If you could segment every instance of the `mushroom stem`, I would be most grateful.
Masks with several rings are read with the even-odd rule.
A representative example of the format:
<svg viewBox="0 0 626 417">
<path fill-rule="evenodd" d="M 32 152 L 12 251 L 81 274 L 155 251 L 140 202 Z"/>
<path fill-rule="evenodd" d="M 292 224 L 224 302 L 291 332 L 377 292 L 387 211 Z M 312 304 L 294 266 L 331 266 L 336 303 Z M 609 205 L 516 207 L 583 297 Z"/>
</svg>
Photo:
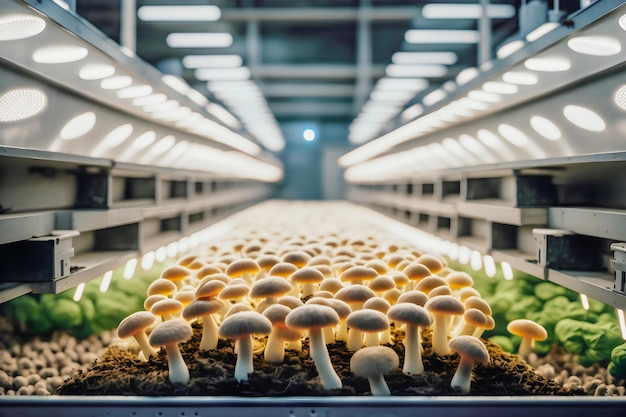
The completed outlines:
<svg viewBox="0 0 626 417">
<path fill-rule="evenodd" d="M 190 378 L 189 371 L 178 347 L 175 343 L 165 345 L 167 357 L 169 372 L 169 378 L 170 382 L 175 383 L 181 383 L 185 384 L 188 383 Z"/>
<path fill-rule="evenodd" d="M 365 335 L 365 346 L 376 346 L 380 345 L 380 341 L 379 334 L 378 332 L 366 332 Z"/>
<path fill-rule="evenodd" d="M 318 328 L 309 329 L 310 352 L 315 364 L 323 386 L 325 390 L 338 389 L 342 387 L 342 382 L 333 367 L 327 350 L 324 342 L 322 330 Z"/>
<path fill-rule="evenodd" d="M 523 337 L 521 342 L 519 346 L 518 353 L 519 356 L 526 360 L 533 349 L 533 344 L 534 340 L 532 338 L 528 337 Z"/>
<path fill-rule="evenodd" d="M 340 322 L 340 323 L 337 327 L 337 328 L 335 336 L 336 341 L 342 341 L 346 342 L 348 340 L 348 336 L 347 325 L 345 321 L 346 320 L 344 320 Z"/>
<path fill-rule="evenodd" d="M 352 351 L 356 351 L 360 349 L 363 345 L 363 332 L 353 327 L 348 330 L 347 350 Z"/>
<path fill-rule="evenodd" d="M 387 396 L 391 395 L 388 385 L 386 383 L 382 374 L 378 374 L 380 375 L 375 375 L 368 378 L 369 383 L 371 392 L 373 396 Z"/>
<path fill-rule="evenodd" d="M 253 359 L 252 336 L 244 336 L 238 339 L 238 350 L 234 376 L 238 382 L 247 381 L 248 379 L 248 375 L 254 371 L 253 364 Z"/>
<path fill-rule="evenodd" d="M 335 335 L 335 329 L 332 327 L 325 327 L 323 331 L 324 331 L 324 339 L 326 344 L 331 344 L 335 343 L 336 340 Z"/>
<path fill-rule="evenodd" d="M 434 318 L 434 322 L 432 339 L 432 343 L 433 349 L 435 354 L 440 355 L 449 355 L 450 353 L 447 341 L 448 327 L 448 320 L 446 316 L 441 314 L 433 314 Z"/>
<path fill-rule="evenodd" d="M 217 347 L 219 337 L 218 336 L 218 328 L 212 315 L 206 315 L 202 317 L 203 330 L 202 328 L 202 336 L 201 341 L 199 346 L 199 350 L 209 350 L 216 349 Z"/>
<path fill-rule="evenodd" d="M 268 337 L 264 352 L 264 359 L 269 362 L 278 363 L 282 363 L 284 359 L 284 340 L 280 337 L 276 328 L 275 327 Z"/>
<path fill-rule="evenodd" d="M 420 343 L 419 327 L 414 325 L 407 325 L 406 330 L 406 334 L 404 342 L 405 348 L 405 352 L 403 369 L 403 373 L 413 375 L 424 374 L 424 369 L 420 349 L 421 344 Z"/>
<path fill-rule="evenodd" d="M 134 335 L 135 340 L 136 340 L 145 359 L 148 360 L 149 357 L 152 356 L 156 357 L 158 354 L 156 350 L 150 346 L 146 333 L 144 331 L 140 331 Z"/>
<path fill-rule="evenodd" d="M 474 359 L 461 356 L 461 358 L 457 369 L 451 381 L 451 387 L 460 389 L 464 393 L 470 393 L 470 386 L 472 371 L 474 364 Z"/>
</svg>

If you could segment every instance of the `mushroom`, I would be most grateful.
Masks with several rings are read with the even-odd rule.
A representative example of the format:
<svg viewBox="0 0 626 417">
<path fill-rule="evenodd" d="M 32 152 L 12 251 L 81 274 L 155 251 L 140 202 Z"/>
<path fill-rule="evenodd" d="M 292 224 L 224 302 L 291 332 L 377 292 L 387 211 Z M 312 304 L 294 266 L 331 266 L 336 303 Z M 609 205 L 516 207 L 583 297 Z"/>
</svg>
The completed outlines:
<svg viewBox="0 0 626 417">
<path fill-rule="evenodd" d="M 451 295 L 441 295 L 429 299 L 424 306 L 433 316 L 434 320 L 434 325 L 432 337 L 432 345 L 434 352 L 439 355 L 448 355 L 450 352 L 447 341 L 448 331 L 448 316 L 460 315 L 464 313 L 465 308 L 461 302 Z"/>
<path fill-rule="evenodd" d="M 202 335 L 198 350 L 211 350 L 216 348 L 218 343 L 218 327 L 212 314 L 218 313 L 223 307 L 222 301 L 216 298 L 200 298 L 195 300 L 186 306 L 182 313 L 183 318 L 188 321 L 199 318 L 202 320 Z"/>
<path fill-rule="evenodd" d="M 253 357 L 252 336 L 259 334 L 269 334 L 272 329 L 272 324 L 270 320 L 261 314 L 254 311 L 244 311 L 229 315 L 223 321 L 219 329 L 219 336 L 235 340 L 238 347 L 237 357 L 234 376 L 236 380 L 240 382 L 248 380 L 248 374 L 254 372 L 253 361 Z"/>
<path fill-rule="evenodd" d="M 421 353 L 420 327 L 426 328 L 432 325 L 433 319 L 424 307 L 411 303 L 404 302 L 391 306 L 387 313 L 387 317 L 394 322 L 399 323 L 406 324 L 406 330 L 404 342 L 405 350 L 403 369 L 404 374 L 424 374 L 424 368 Z"/>
<path fill-rule="evenodd" d="M 290 263 L 285 262 L 281 262 L 276 264 L 269 270 L 268 275 L 271 276 L 276 276 L 284 278 L 287 278 L 296 271 L 297 271 L 298 267 Z"/>
<path fill-rule="evenodd" d="M 292 264 L 298 268 L 304 267 L 312 257 L 312 256 L 305 252 L 301 250 L 294 250 L 288 252 L 282 256 L 281 261 L 283 262 Z"/>
<path fill-rule="evenodd" d="M 375 292 L 377 296 L 381 296 L 385 292 L 397 287 L 396 286 L 396 282 L 390 277 L 385 275 L 381 275 L 368 282 L 367 286 L 373 291 Z"/>
<path fill-rule="evenodd" d="M 292 274 L 288 279 L 294 284 L 299 285 L 301 297 L 305 299 L 313 294 L 314 290 L 314 284 L 320 284 L 324 279 L 324 275 L 318 269 L 308 266 L 310 267 L 303 267 Z"/>
<path fill-rule="evenodd" d="M 485 326 L 483 327 L 477 327 L 473 334 L 474 337 L 481 338 L 484 331 L 489 330 L 493 330 L 495 327 L 495 321 L 492 316 L 486 316 L 487 322 Z"/>
<path fill-rule="evenodd" d="M 535 340 L 544 341 L 548 335 L 546 329 L 539 324 L 531 320 L 525 319 L 518 319 L 510 322 L 507 326 L 507 331 L 515 335 L 522 337 L 522 341 L 520 344 L 517 354 L 525 360 L 527 360 L 530 353 L 532 352 Z"/>
<path fill-rule="evenodd" d="M 183 310 L 184 306 L 180 301 L 168 298 L 156 302 L 151 306 L 150 312 L 156 316 L 161 316 L 162 320 L 165 321 L 177 316 Z"/>
<path fill-rule="evenodd" d="M 314 361 L 323 386 L 325 390 L 338 389 L 342 387 L 341 381 L 333 367 L 324 341 L 322 329 L 329 326 L 336 326 L 339 322 L 339 316 L 332 307 L 316 304 L 306 304 L 291 311 L 287 316 L 285 321 L 288 327 L 297 330 L 303 331 L 308 330 L 310 346 L 310 354 Z"/>
<path fill-rule="evenodd" d="M 346 319 L 346 323 L 349 329 L 348 336 L 347 349 L 351 351 L 358 351 L 363 345 L 363 333 L 366 334 L 365 346 L 375 346 L 380 344 L 378 333 L 383 331 L 389 328 L 389 321 L 386 315 L 379 311 L 367 309 L 360 309 L 349 314 Z"/>
<path fill-rule="evenodd" d="M 344 287 L 344 284 L 337 278 L 326 278 L 320 283 L 319 290 L 323 290 L 328 291 L 334 294 L 342 288 Z"/>
<path fill-rule="evenodd" d="M 238 259 L 233 262 L 229 264 L 225 272 L 230 278 L 235 278 L 239 277 L 243 278 L 246 282 L 251 283 L 253 275 L 257 274 L 260 270 L 259 266 L 253 259 L 247 258 Z"/>
<path fill-rule="evenodd" d="M 178 344 L 191 338 L 193 332 L 189 323 L 182 319 L 176 318 L 162 323 L 153 330 L 148 339 L 151 346 L 164 346 L 166 350 L 169 373 L 169 380 L 173 383 L 186 383 L 190 380 L 189 371 L 179 349 Z"/>
<path fill-rule="evenodd" d="M 296 341 L 301 339 L 302 332 L 288 328 L 285 323 L 285 319 L 291 308 L 281 304 L 275 304 L 266 308 L 262 314 L 269 319 L 273 326 L 271 332 L 268 337 L 264 352 L 264 359 L 269 362 L 282 363 L 284 359 L 285 345 L 285 341 Z"/>
<path fill-rule="evenodd" d="M 417 283 L 414 288 L 416 290 L 421 291 L 428 295 L 432 290 L 440 286 L 448 286 L 444 278 L 435 275 L 431 275 L 424 278 Z"/>
<path fill-rule="evenodd" d="M 363 309 L 370 309 L 378 311 L 386 315 L 391 305 L 389 301 L 382 297 L 374 297 L 367 300 L 363 305 Z M 383 330 L 381 334 L 379 335 L 380 339 L 379 340 L 380 344 L 392 344 L 390 328 L 388 325 L 387 329 Z"/>
<path fill-rule="evenodd" d="M 424 306 L 428 300 L 428 296 L 421 291 L 415 290 L 411 290 L 402 294 L 397 298 L 396 303 L 411 303 L 420 306 Z"/>
<path fill-rule="evenodd" d="M 389 388 L 384 379 L 384 375 L 389 373 L 398 368 L 399 364 L 399 358 L 396 352 L 391 348 L 384 346 L 373 346 L 371 347 L 366 347 L 354 353 L 350 361 L 350 366 L 351 372 L 358 376 L 367 378 L 373 396 L 387 396 L 391 395 Z"/>
<path fill-rule="evenodd" d="M 441 260 L 434 256 L 429 254 L 425 254 L 418 257 L 416 262 L 424 265 L 430 270 L 432 274 L 437 274 L 443 269 L 444 265 Z"/>
<path fill-rule="evenodd" d="M 341 281 L 345 283 L 356 284 L 362 284 L 366 281 L 370 281 L 377 277 L 378 273 L 375 269 L 363 266 L 352 266 L 344 271 L 340 276 Z"/>
<path fill-rule="evenodd" d="M 263 278 L 253 283 L 250 289 L 249 297 L 255 299 L 264 298 L 256 307 L 256 311 L 262 313 L 264 309 L 273 304 L 276 304 L 278 298 L 287 294 L 291 291 L 293 287 L 291 283 L 285 279 L 280 277 L 271 276 Z"/>
<path fill-rule="evenodd" d="M 455 335 L 473 335 L 477 328 L 484 328 L 488 326 L 487 316 L 483 312 L 475 308 L 471 308 L 467 309 L 463 315 L 463 324 Z"/>
<path fill-rule="evenodd" d="M 258 273 L 255 275 L 254 279 L 255 281 L 261 278 L 267 277 L 270 270 L 276 264 L 280 263 L 280 259 L 278 256 L 270 254 L 265 254 L 255 259 L 260 269 Z"/>
<path fill-rule="evenodd" d="M 449 347 L 450 351 L 459 355 L 460 361 L 456 371 L 451 381 L 451 388 L 460 389 L 462 393 L 466 394 L 470 392 L 471 377 L 473 368 L 476 362 L 487 364 L 489 360 L 489 354 L 483 342 L 473 336 L 463 335 L 452 338 L 449 342 Z"/>
<path fill-rule="evenodd" d="M 458 294 L 461 289 L 471 287 L 473 286 L 474 282 L 472 278 L 468 273 L 461 271 L 452 271 L 444 277 L 448 284 L 454 295 L 458 297 Z"/>
<path fill-rule="evenodd" d="M 353 311 L 360 309 L 365 301 L 370 298 L 377 296 L 373 291 L 366 287 L 362 285 L 358 284 L 352 284 L 341 289 L 335 294 L 335 298 L 341 300 L 345 302 L 350 306 Z"/>
<path fill-rule="evenodd" d="M 145 329 L 151 326 L 156 321 L 156 317 L 148 311 L 139 311 L 132 314 L 122 320 L 118 326 L 117 331 L 118 337 L 124 339 L 132 336 L 137 341 L 144 358 L 148 358 L 151 356 L 157 356 L 157 351 L 152 348 L 148 342 L 148 340 Z"/>
<path fill-rule="evenodd" d="M 157 278 L 148 286 L 147 291 L 148 296 L 158 295 L 162 295 L 168 297 L 174 294 L 178 289 L 175 283 L 167 279 L 163 278 Z"/>
<path fill-rule="evenodd" d="M 190 270 L 183 266 L 179 265 L 172 265 L 162 270 L 160 277 L 167 279 L 171 281 L 179 288 L 183 285 L 182 282 L 185 278 L 188 278 L 191 274 Z"/>
<path fill-rule="evenodd" d="M 410 287 L 413 288 L 418 282 L 432 274 L 430 270 L 424 264 L 414 262 L 405 267 L 402 271 L 410 281 Z"/>
</svg>

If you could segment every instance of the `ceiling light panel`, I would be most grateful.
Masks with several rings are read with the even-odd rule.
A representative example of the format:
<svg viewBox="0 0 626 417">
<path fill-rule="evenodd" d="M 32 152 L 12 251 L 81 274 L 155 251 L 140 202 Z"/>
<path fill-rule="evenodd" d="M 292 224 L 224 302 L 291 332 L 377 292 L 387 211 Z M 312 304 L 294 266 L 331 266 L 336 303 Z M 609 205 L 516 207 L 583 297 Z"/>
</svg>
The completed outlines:
<svg viewBox="0 0 626 417">
<path fill-rule="evenodd" d="M 404 39 L 409 44 L 474 44 L 480 42 L 480 35 L 478 31 L 472 30 L 438 30 L 416 29 L 410 29 L 405 34 Z"/>
<path fill-rule="evenodd" d="M 480 4 L 427 4 L 422 7 L 421 13 L 424 18 L 431 19 L 479 19 L 483 16 L 484 10 Z M 489 4 L 486 8 L 486 16 L 492 19 L 510 19 L 516 15 L 516 10 L 514 6 L 502 4 Z"/>
<path fill-rule="evenodd" d="M 29 38 L 37 35 L 43 31 L 46 25 L 45 20 L 37 16 L 22 14 L 7 14 L 9 15 L 0 16 L 0 41 L 8 41 Z"/>
<path fill-rule="evenodd" d="M 392 55 L 391 61 L 395 64 L 428 64 L 451 65 L 457 64 L 458 58 L 457 54 L 453 52 L 397 52 Z"/>
<path fill-rule="evenodd" d="M 184 66 L 191 69 L 202 68 L 232 68 L 242 66 L 244 60 L 238 55 L 188 55 L 182 58 L 183 67 Z"/>
<path fill-rule="evenodd" d="M 595 3 L 593 8 L 588 8 L 573 16 L 574 29 L 560 25 L 553 28 L 549 35 L 539 36 L 514 54 L 498 61 L 490 61 L 488 66 L 481 65 L 480 69 L 470 68 L 461 71 L 456 78 L 457 86 L 442 103 L 442 108 L 433 107 L 419 118 L 404 125 L 392 127 L 374 136 L 372 142 L 389 142 L 376 148 L 384 153 L 404 142 L 418 143 L 441 129 L 470 122 L 466 116 L 453 121 L 451 116 L 464 116 L 454 107 L 446 108 L 446 100 L 472 100 L 467 102 L 481 108 L 466 108 L 480 112 L 473 117 L 488 117 L 494 113 L 518 106 L 530 100 L 534 100 L 539 93 L 543 96 L 574 87 L 579 80 L 589 80 L 597 74 L 613 70 L 624 64 L 624 58 L 622 41 L 624 28 L 616 23 L 626 19 L 626 6 L 623 2 L 607 0 Z M 580 37 L 586 42 L 573 41 L 574 49 L 583 44 L 589 44 L 588 40 L 604 37 L 620 40 L 620 53 L 610 55 L 606 52 L 591 59 L 583 53 L 572 50 L 567 44 L 568 40 Z M 487 82 L 506 83 L 515 85 L 509 89 L 519 88 L 517 93 L 506 95 L 504 90 L 497 94 L 477 88 Z M 548 118 L 562 131 L 562 137 L 569 137 L 563 121 L 568 124 L 563 114 Z M 621 110 L 616 100 L 616 86 L 624 83 L 618 81 L 607 94 L 610 99 L 612 111 Z M 535 135 L 543 140 L 542 146 L 553 146 L 561 141 L 547 139 L 532 128 L 526 135 Z M 360 156 L 348 159 L 356 162 L 365 155 L 373 156 L 372 148 L 367 152 L 355 153 Z M 619 48 L 613 41 L 607 49 L 614 52 Z M 521 124 L 528 126 L 530 116 Z M 604 114 L 600 113 L 604 120 L 610 120 Z M 431 115 L 441 118 L 431 120 Z M 402 150 L 410 145 L 402 144 Z M 529 154 L 540 154 L 534 150 Z M 568 152 L 574 152 L 571 146 Z M 488 90 L 499 91 L 488 87 Z"/>
<path fill-rule="evenodd" d="M 233 43 L 233 36 L 229 33 L 169 33 L 166 38 L 166 45 L 172 48 L 223 48 L 230 47 Z"/>
<path fill-rule="evenodd" d="M 216 21 L 220 19 L 221 15 L 221 11 L 219 7 L 214 5 L 177 5 L 173 6 L 140 6 L 136 14 L 140 20 L 150 22 L 158 21 L 179 22 Z"/>
</svg>

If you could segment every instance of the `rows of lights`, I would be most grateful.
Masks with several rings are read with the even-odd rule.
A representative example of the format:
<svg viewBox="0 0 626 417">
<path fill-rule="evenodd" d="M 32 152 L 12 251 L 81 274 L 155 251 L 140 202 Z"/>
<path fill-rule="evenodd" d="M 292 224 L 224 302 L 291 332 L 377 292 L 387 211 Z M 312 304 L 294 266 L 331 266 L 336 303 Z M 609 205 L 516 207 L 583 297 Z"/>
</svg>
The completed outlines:
<svg viewBox="0 0 626 417">
<path fill-rule="evenodd" d="M 576 59 L 594 57 L 599 68 L 612 66 L 623 61 L 623 48 L 620 35 L 624 34 L 617 29 L 617 36 L 592 33 L 599 32 L 599 28 L 591 28 L 588 33 L 570 37 L 566 43 L 570 56 L 548 50 L 527 59 L 515 67 L 469 91 L 461 97 L 450 101 L 444 105 L 440 105 L 454 90 L 449 84 L 424 96 L 422 103 L 405 109 L 405 113 L 418 118 L 403 125 L 342 156 L 339 161 L 342 166 L 347 167 L 366 161 L 391 150 L 395 146 L 444 128 L 483 116 L 530 97 L 535 93 L 564 83 L 568 78 L 561 75 L 572 71 L 576 64 Z M 571 104 L 563 110 L 564 116 L 572 123 L 581 128 L 596 132 L 604 130 L 607 124 L 598 114 L 587 108 Z M 558 128 L 552 123 L 537 115 L 531 125 L 546 139 L 555 140 L 559 138 Z M 478 79 L 482 69 L 470 68 L 458 73 L 454 87 L 460 87 Z M 525 140 L 517 132 L 504 126 L 501 133 L 508 140 L 515 143 Z M 621 108 L 625 106 L 625 94 L 623 89 L 619 89 L 614 96 L 615 104 Z M 354 143 L 365 142 L 371 138 L 366 129 L 353 130 L 364 135 L 359 138 L 351 138 Z M 626 14 L 617 19 L 620 30 L 626 31 Z M 428 108 L 434 109 L 424 116 L 418 117 Z M 599 60 L 605 58 L 604 63 Z"/>
<path fill-rule="evenodd" d="M 427 78 L 442 78 L 448 74 L 448 66 L 456 64 L 458 57 L 453 51 L 438 51 L 436 52 L 397 52 L 392 57 L 392 62 L 385 68 L 385 75 L 375 86 L 368 99 L 357 116 L 351 124 L 348 138 L 351 143 L 359 145 L 372 139 L 400 113 L 403 121 L 415 118 L 422 114 L 425 108 L 434 104 L 445 98 L 447 94 L 443 89 L 437 90 L 424 97 L 422 104 L 415 104 L 404 111 L 404 107 L 420 93 L 430 87 Z M 436 30 L 410 29 L 405 34 L 404 39 L 407 44 L 422 44 L 479 43 L 480 36 L 477 30 Z M 427 4 L 422 7 L 421 16 L 427 19 L 480 19 L 484 8 L 478 4 Z M 515 16 L 516 11 L 513 6 L 493 4 L 486 7 L 485 11 L 490 19 L 508 19 Z"/>
<path fill-rule="evenodd" d="M 101 156 L 108 150 L 120 145 L 135 136 L 131 145 L 127 147 L 123 156 L 127 160 L 143 153 L 140 163 L 159 161 L 164 162 L 164 153 L 173 154 L 190 163 L 187 167 L 195 166 L 207 170 L 207 161 L 202 162 L 197 155 L 189 153 L 193 150 L 218 162 L 215 166 L 223 167 L 223 173 L 233 174 L 237 167 L 224 163 L 244 163 L 245 178 L 256 178 L 266 181 L 276 181 L 282 177 L 282 169 L 251 157 L 260 153 L 261 147 L 236 131 L 241 126 L 236 118 L 217 103 L 210 103 L 208 99 L 181 79 L 171 75 L 162 75 L 162 83 L 190 100 L 190 105 L 186 105 L 174 96 L 161 91 L 130 72 L 120 67 L 116 62 L 102 54 L 89 49 L 75 38 L 69 38 L 43 18 L 22 8 L 12 10 L 8 4 L 3 6 L 6 11 L 0 18 L 0 43 L 24 40 L 39 42 L 39 46 L 24 54 L 20 48 L 10 48 L 12 55 L 6 58 L 26 67 L 37 68 L 54 80 L 65 82 L 89 93 L 94 91 L 98 97 L 150 120 L 223 144 L 236 150 L 232 152 L 220 151 L 207 145 L 193 144 L 168 135 L 158 140 L 154 131 L 141 131 L 130 123 L 124 123 L 111 129 L 91 151 L 91 156 Z M 50 99 L 42 89 L 34 87 L 20 87 L 0 92 L 0 123 L 14 123 L 34 117 L 48 109 Z M 61 129 L 57 141 L 51 145 L 51 151 L 62 141 L 70 141 L 88 134 L 96 127 L 98 117 L 92 110 L 72 116 Z M 250 171 L 250 167 L 260 168 L 260 177 Z M 200 110 L 194 110 L 194 103 Z"/>
<path fill-rule="evenodd" d="M 243 65 L 243 59 L 237 55 L 188 55 L 182 58 L 183 67 L 194 70 L 195 79 L 206 81 L 208 90 L 228 108 L 212 114 L 218 117 L 223 116 L 225 111 L 232 117 L 225 116 L 231 121 L 234 116 L 242 121 L 243 125 L 264 147 L 273 152 L 279 152 L 285 147 L 285 141 L 283 135 L 259 88 L 251 78 L 251 71 Z M 138 11 L 138 17 L 145 21 L 209 21 L 218 20 L 221 15 L 217 6 L 141 6 Z M 171 48 L 227 48 L 232 46 L 234 39 L 230 33 L 219 33 L 203 32 L 197 33 L 177 32 L 166 35 L 166 44 Z M 200 13 L 204 13 L 205 19 L 198 17 Z"/>
</svg>

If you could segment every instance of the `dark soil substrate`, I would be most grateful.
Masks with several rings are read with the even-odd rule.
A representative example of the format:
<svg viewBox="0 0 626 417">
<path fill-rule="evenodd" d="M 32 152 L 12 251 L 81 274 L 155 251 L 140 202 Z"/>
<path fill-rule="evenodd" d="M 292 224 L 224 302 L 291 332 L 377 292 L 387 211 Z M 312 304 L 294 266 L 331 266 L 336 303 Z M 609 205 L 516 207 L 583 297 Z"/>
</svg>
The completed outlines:
<svg viewBox="0 0 626 417">
<path fill-rule="evenodd" d="M 346 396 L 371 395 L 367 379 L 355 376 L 348 370 L 352 353 L 346 350 L 344 343 L 340 342 L 328 346 L 333 365 L 343 383 L 343 388 L 330 391 L 323 390 L 313 362 L 308 356 L 306 341 L 302 352 L 287 350 L 283 364 L 273 364 L 265 362 L 262 354 L 256 354 L 254 360 L 254 372 L 246 382 L 237 382 L 233 377 L 236 358 L 231 341 L 220 341 L 217 349 L 199 352 L 197 348 L 200 338 L 200 329 L 195 326 L 193 339 L 181 345 L 182 355 L 190 370 L 190 382 L 186 384 L 173 384 L 168 380 L 167 362 L 164 350 L 160 351 L 157 359 L 146 362 L 138 361 L 136 353 L 113 346 L 88 371 L 80 371 L 59 388 L 58 395 L 128 395 L 151 396 L 192 395 L 225 396 L 304 396 L 335 395 Z M 541 376 L 517 356 L 503 351 L 496 345 L 486 341 L 491 359 L 489 366 L 475 366 L 470 395 L 494 396 L 553 395 L 586 395 L 583 389 L 573 391 Z M 392 395 L 409 396 L 460 395 L 450 387 L 450 382 L 458 364 L 458 356 L 438 356 L 431 353 L 430 335 L 426 332 L 423 336 L 425 375 L 407 376 L 399 370 L 385 377 Z M 397 341 L 392 347 L 400 357 L 402 367 L 404 352 L 404 346 Z"/>
</svg>

